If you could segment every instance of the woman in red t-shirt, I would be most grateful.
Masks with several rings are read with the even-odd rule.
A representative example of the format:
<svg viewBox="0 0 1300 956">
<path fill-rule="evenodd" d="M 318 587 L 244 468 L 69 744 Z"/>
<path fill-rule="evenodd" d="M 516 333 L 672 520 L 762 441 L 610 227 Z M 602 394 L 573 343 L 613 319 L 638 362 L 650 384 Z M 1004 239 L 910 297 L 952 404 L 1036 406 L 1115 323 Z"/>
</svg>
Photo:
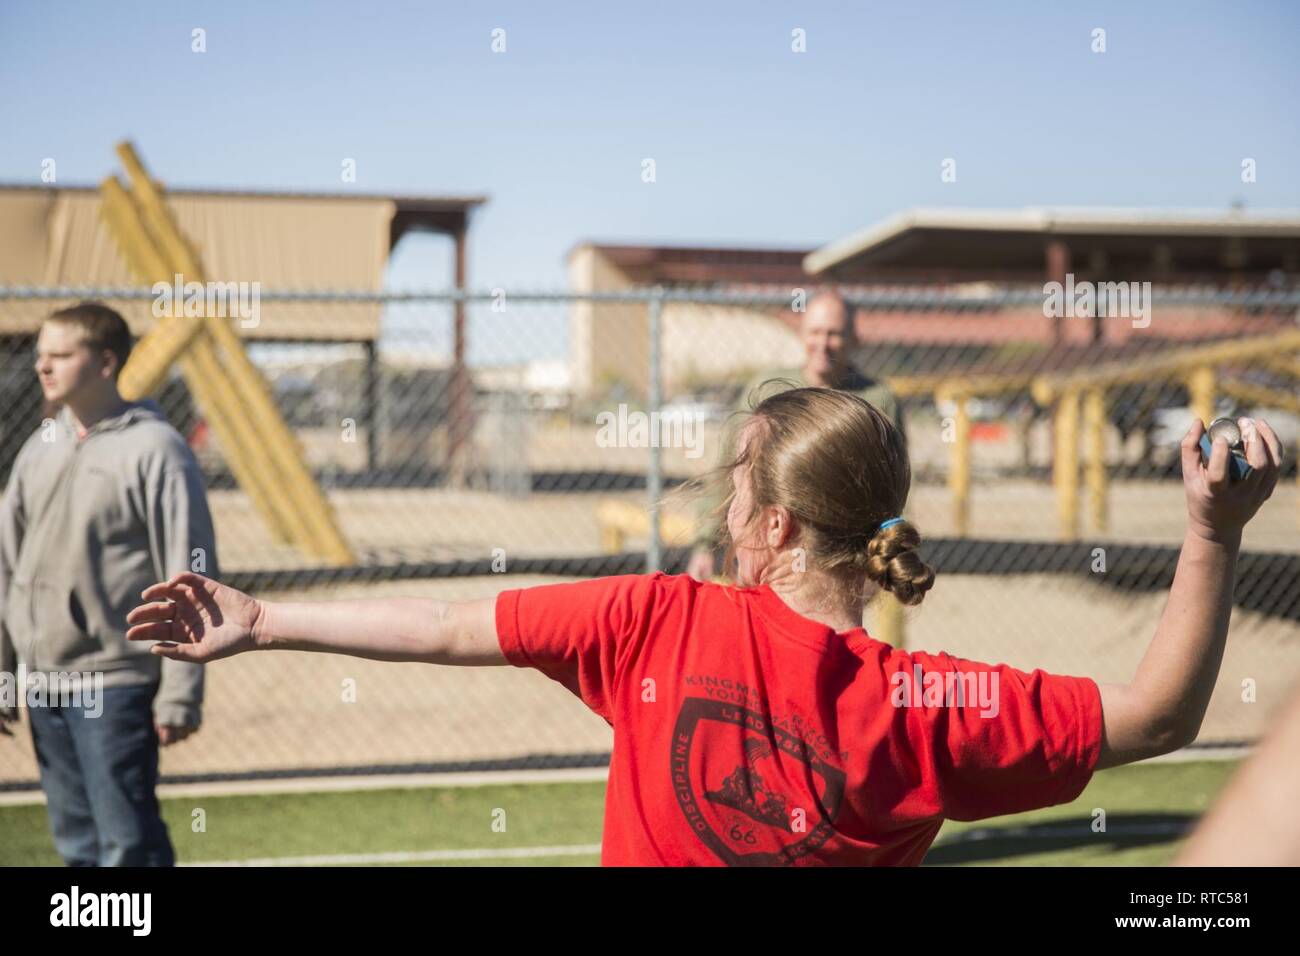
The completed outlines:
<svg viewBox="0 0 1300 956">
<path fill-rule="evenodd" d="M 263 602 L 192 573 L 150 587 L 129 617 L 131 640 L 162 640 L 151 651 L 177 660 L 210 661 L 243 651 L 278 648 L 342 653 L 380 660 L 534 667 L 565 686 L 614 727 L 601 861 L 608 865 L 918 864 L 945 819 L 971 820 L 1067 802 L 1079 796 L 1094 771 L 1172 751 L 1194 740 L 1213 688 L 1227 633 L 1235 564 L 1242 530 L 1275 485 L 1282 450 L 1267 424 L 1244 428 L 1250 476 L 1230 482 L 1225 443 L 1216 442 L 1208 467 L 1200 459 L 1201 422 L 1194 423 L 1181 444 L 1189 522 L 1166 610 L 1132 681 L 1121 686 L 898 649 L 872 639 L 861 626 L 864 603 L 881 587 L 914 606 L 933 584 L 934 574 L 917 553 L 919 533 L 899 516 L 909 493 L 910 471 L 903 435 L 878 410 L 850 393 L 803 387 L 770 397 L 758 406 L 740 434 L 727 522 L 736 556 L 738 587 L 655 573 L 505 591 L 494 599 L 460 603 L 407 599 L 302 604 Z"/>
</svg>

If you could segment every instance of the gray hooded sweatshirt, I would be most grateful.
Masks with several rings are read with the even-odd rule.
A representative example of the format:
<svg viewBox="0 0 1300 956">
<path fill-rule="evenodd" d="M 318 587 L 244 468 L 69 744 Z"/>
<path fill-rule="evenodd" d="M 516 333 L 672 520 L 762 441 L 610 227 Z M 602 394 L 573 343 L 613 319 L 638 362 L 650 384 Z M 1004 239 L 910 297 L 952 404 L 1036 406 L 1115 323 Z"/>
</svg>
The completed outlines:
<svg viewBox="0 0 1300 956">
<path fill-rule="evenodd" d="M 127 612 L 140 603 L 142 589 L 187 569 L 217 577 L 214 532 L 201 473 L 193 452 L 152 401 L 129 403 L 121 413 L 98 422 L 80 440 L 67 408 L 28 439 L 16 458 L 0 510 L 0 671 L 15 673 L 20 659 L 28 671 L 100 672 L 105 687 L 160 683 L 153 710 L 159 724 L 197 727 L 200 721 L 203 690 L 203 666 L 150 655 L 147 643 L 125 641 Z"/>
</svg>

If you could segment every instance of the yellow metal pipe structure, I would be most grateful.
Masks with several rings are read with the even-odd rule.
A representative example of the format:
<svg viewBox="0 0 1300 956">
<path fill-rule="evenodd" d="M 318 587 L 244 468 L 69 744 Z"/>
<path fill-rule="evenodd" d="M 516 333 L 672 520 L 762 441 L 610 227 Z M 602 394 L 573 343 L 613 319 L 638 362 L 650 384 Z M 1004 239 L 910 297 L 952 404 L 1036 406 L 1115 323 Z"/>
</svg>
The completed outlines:
<svg viewBox="0 0 1300 956">
<path fill-rule="evenodd" d="M 1216 343 L 1210 345 L 1180 350 L 1158 358 L 1124 365 L 1110 364 L 1088 372 L 1062 376 L 1039 376 L 1033 380 L 1032 395 L 1040 406 L 1047 407 L 1066 391 L 1130 384 L 1146 384 L 1158 380 L 1185 376 L 1197 368 L 1258 359 L 1300 349 L 1300 329 L 1267 335 Z"/>
<path fill-rule="evenodd" d="M 1300 355 L 1291 355 L 1279 355 L 1262 359 L 1261 364 L 1268 368 L 1300 379 Z"/>
<path fill-rule="evenodd" d="M 1095 533 L 1105 532 L 1108 528 L 1108 504 L 1107 471 L 1105 459 L 1105 430 L 1107 424 L 1104 393 L 1100 388 L 1088 390 L 1084 398 L 1084 413 L 1087 455 L 1086 482 L 1089 506 L 1090 530 Z"/>
<path fill-rule="evenodd" d="M 179 364 L 198 405 L 212 422 L 226 460 L 239 486 L 245 490 L 278 539 L 307 550 L 311 541 L 309 531 L 286 486 L 279 480 L 257 448 L 258 436 L 247 426 L 246 411 L 238 400 L 238 395 L 225 386 L 225 377 L 217 355 L 206 335 L 200 335 L 180 357 Z"/>
<path fill-rule="evenodd" d="M 949 486 L 952 497 L 954 533 L 957 537 L 965 537 L 969 531 L 971 470 L 971 435 L 968 399 L 967 395 L 948 395 L 955 406 L 953 426 L 953 438 L 949 474 Z"/>
<path fill-rule="evenodd" d="M 269 458 L 272 469 L 293 493 L 295 506 L 306 526 L 310 550 L 334 566 L 355 564 L 355 558 L 335 521 L 331 507 L 308 470 L 298 439 L 283 421 L 263 377 L 250 360 L 227 317 L 208 317 L 207 329 L 224 359 L 225 371 L 249 412 L 248 419 L 258 434 L 258 453 Z M 196 256 L 177 227 L 158 189 L 129 143 L 118 145 L 118 152 L 132 180 L 132 189 L 167 261 L 173 264 L 186 282 L 203 282 L 204 278 Z"/>
<path fill-rule="evenodd" d="M 148 332 L 139 339 L 119 377 L 119 389 L 125 397 L 136 398 L 154 393 L 163 385 L 170 367 L 202 328 L 200 320 L 180 316 L 155 322 Z M 113 176 L 101 182 L 101 212 L 106 223 L 121 247 L 129 267 L 139 281 L 148 282 L 167 268 L 140 220 L 131 197 Z"/>
<path fill-rule="evenodd" d="M 200 327 L 198 333 L 191 336 L 189 348 L 179 355 L 183 374 L 201 412 L 211 424 L 226 453 L 232 472 L 274 532 L 283 540 L 301 546 L 307 543 L 306 530 L 295 518 L 293 504 L 273 476 L 254 466 L 252 450 L 257 440 L 248 427 L 246 414 L 238 406 L 237 393 L 222 387 L 224 376 L 214 351 L 198 320 L 192 318 L 174 317 L 161 319 L 141 341 L 142 345 L 157 331 L 170 336 L 169 327 L 185 322 Z M 130 196 L 114 180 L 105 184 L 102 207 L 107 224 L 114 235 L 132 272 L 144 281 L 166 267 L 136 213 Z M 118 386 L 124 397 L 132 401 L 147 394 L 136 391 L 138 379 Z M 137 346 L 123 371 L 122 378 L 136 360 Z"/>
<path fill-rule="evenodd" d="M 1079 395 L 1077 391 L 1068 391 L 1058 398 L 1054 418 L 1054 445 L 1053 470 L 1057 496 L 1059 531 L 1061 539 L 1067 541 L 1077 540 L 1079 531 L 1078 510 L 1078 449 Z"/>
<path fill-rule="evenodd" d="M 116 146 L 116 152 L 122 162 L 143 220 L 156 239 L 159 247 L 168 254 L 168 263 L 174 270 L 173 275 L 164 277 L 170 282 L 176 273 L 182 274 L 185 281 L 204 281 L 197 253 L 184 238 L 166 205 L 157 184 L 149 175 L 130 141 L 123 141 Z"/>
<path fill-rule="evenodd" d="M 1216 374 L 1213 366 L 1207 365 L 1193 369 L 1187 376 L 1187 385 L 1189 392 L 1190 404 L 1194 414 L 1208 427 L 1215 417 Z"/>
<path fill-rule="evenodd" d="M 905 640 L 903 606 L 891 593 L 881 590 L 872 601 L 872 637 L 895 648 L 904 649 Z"/>
<path fill-rule="evenodd" d="M 1264 407 L 1275 408 L 1300 414 L 1300 393 L 1288 392 L 1230 379 L 1221 379 L 1218 384 L 1219 390 L 1230 397 L 1242 402 Z"/>
<path fill-rule="evenodd" d="M 225 317 L 208 317 L 204 338 L 221 347 L 209 369 L 221 376 L 231 397 L 237 401 L 240 411 L 236 418 L 244 434 L 230 453 L 250 454 L 249 466 L 266 472 L 277 500 L 283 500 L 296 543 L 332 564 L 352 564 L 352 555 L 329 514 L 329 507 L 303 462 L 301 450 L 296 438 L 285 426 L 282 431 L 274 426 L 283 423 L 260 375 L 252 365 Z M 169 249 L 175 239 L 167 239 Z"/>
<path fill-rule="evenodd" d="M 912 376 L 891 376 L 883 380 L 899 399 L 933 394 L 937 396 L 940 392 L 953 393 L 963 393 L 969 396 L 989 396 L 1026 391 L 1037 377 L 1030 373 L 1012 373 L 1001 375 L 994 374 L 966 376 L 947 373 Z"/>
</svg>

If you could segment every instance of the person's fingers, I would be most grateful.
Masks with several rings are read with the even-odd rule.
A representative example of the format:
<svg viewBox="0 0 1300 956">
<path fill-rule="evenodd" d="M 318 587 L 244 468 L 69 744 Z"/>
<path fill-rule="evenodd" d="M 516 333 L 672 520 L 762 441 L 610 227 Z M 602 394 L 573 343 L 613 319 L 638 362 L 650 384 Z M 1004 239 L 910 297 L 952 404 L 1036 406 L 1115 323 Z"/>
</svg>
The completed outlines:
<svg viewBox="0 0 1300 956">
<path fill-rule="evenodd" d="M 1271 466 L 1280 468 L 1283 455 L 1281 443 L 1272 427 L 1264 419 L 1256 420 L 1256 430 L 1263 443 L 1264 447 L 1268 454 Z"/>
<path fill-rule="evenodd" d="M 175 660 L 202 662 L 205 658 L 205 651 L 201 646 L 191 643 L 176 643 L 167 641 L 153 645 L 149 650 L 153 654 Z"/>
<path fill-rule="evenodd" d="M 1203 423 L 1196 418 L 1180 443 L 1183 475 L 1189 477 L 1198 474 L 1201 462 L 1200 439 L 1204 431 Z"/>
<path fill-rule="evenodd" d="M 1238 420 L 1246 459 L 1252 468 L 1258 471 L 1266 469 L 1269 464 L 1269 453 L 1257 427 L 1256 422 L 1252 419 L 1244 417 Z"/>
<path fill-rule="evenodd" d="M 193 582 L 185 579 L 187 575 L 178 575 L 169 582 L 172 594 L 183 596 L 184 600 L 194 605 L 199 604 L 198 593 L 201 589 L 201 585 L 197 585 Z"/>
<path fill-rule="evenodd" d="M 1212 492 L 1221 492 L 1229 486 L 1228 465 L 1230 452 L 1227 440 L 1221 437 L 1213 441 L 1210 460 L 1207 466 L 1207 481 L 1209 488 Z"/>
<path fill-rule="evenodd" d="M 176 584 L 183 585 L 196 590 L 206 590 L 208 585 L 212 580 L 202 575 L 192 572 L 182 572 L 172 577 L 171 581 Z"/>
<path fill-rule="evenodd" d="M 168 623 L 176 617 L 176 606 L 174 602 L 155 602 L 150 604 L 139 605 L 129 611 L 126 617 L 126 623 L 131 624 L 167 621 Z"/>
<path fill-rule="evenodd" d="M 176 598 L 175 605 L 176 609 L 175 620 L 180 627 L 179 633 L 183 633 L 192 640 L 206 628 L 209 621 L 216 625 L 220 624 L 221 618 L 210 596 L 205 592 L 200 584 L 196 584 L 191 578 L 198 578 L 198 575 L 181 575 L 174 579 L 173 588 Z"/>
<path fill-rule="evenodd" d="M 201 621 L 205 612 L 209 621 L 216 625 L 222 624 L 223 616 L 212 589 L 219 586 L 209 579 L 192 572 L 184 572 L 173 577 L 172 582 L 173 588 L 185 597 L 182 609 L 182 615 L 185 619 L 194 623 Z"/>
<path fill-rule="evenodd" d="M 224 591 L 234 595 L 239 593 L 203 578 L 198 575 L 192 575 L 204 583 L 196 587 L 195 591 L 197 603 L 196 607 L 206 611 L 208 618 L 215 625 L 220 625 L 224 619 L 217 597 L 217 592 Z"/>
<path fill-rule="evenodd" d="M 171 622 L 150 622 L 135 625 L 129 628 L 125 634 L 128 641 L 170 641 L 174 638 Z"/>
<path fill-rule="evenodd" d="M 1266 469 L 1266 478 L 1263 496 L 1265 500 L 1270 497 L 1281 475 L 1281 465 L 1284 452 L 1281 443 L 1272 427 L 1262 419 L 1257 421 L 1256 428 L 1268 453 L 1269 463 Z"/>
<path fill-rule="evenodd" d="M 145 601 L 157 601 L 170 600 L 174 594 L 172 581 L 168 581 L 158 582 L 147 587 L 141 594 L 141 599 Z"/>
<path fill-rule="evenodd" d="M 180 742 L 190 735 L 192 728 L 181 726 L 155 724 L 156 729 L 159 737 L 159 741 L 162 746 L 168 746 Z"/>
</svg>

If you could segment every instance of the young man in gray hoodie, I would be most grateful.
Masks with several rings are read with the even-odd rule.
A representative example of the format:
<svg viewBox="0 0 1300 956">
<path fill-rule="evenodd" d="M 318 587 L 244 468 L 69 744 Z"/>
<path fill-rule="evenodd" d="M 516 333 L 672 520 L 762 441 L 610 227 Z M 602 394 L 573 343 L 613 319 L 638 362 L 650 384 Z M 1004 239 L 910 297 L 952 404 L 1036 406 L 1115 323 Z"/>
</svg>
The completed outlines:
<svg viewBox="0 0 1300 956">
<path fill-rule="evenodd" d="M 202 666 L 162 659 L 125 640 L 126 616 L 148 584 L 188 569 L 217 574 L 214 533 L 201 472 L 190 448 L 153 402 L 126 402 L 117 391 L 117 378 L 133 346 L 129 329 L 120 314 L 99 303 L 83 303 L 51 314 L 38 337 L 36 369 L 45 398 L 63 408 L 25 442 L 15 461 L 0 509 L 0 691 L 0 735 L 27 708 L 55 847 L 68 865 L 172 865 L 175 855 L 155 796 L 159 746 L 177 742 L 199 728 L 203 692 Z"/>
</svg>

